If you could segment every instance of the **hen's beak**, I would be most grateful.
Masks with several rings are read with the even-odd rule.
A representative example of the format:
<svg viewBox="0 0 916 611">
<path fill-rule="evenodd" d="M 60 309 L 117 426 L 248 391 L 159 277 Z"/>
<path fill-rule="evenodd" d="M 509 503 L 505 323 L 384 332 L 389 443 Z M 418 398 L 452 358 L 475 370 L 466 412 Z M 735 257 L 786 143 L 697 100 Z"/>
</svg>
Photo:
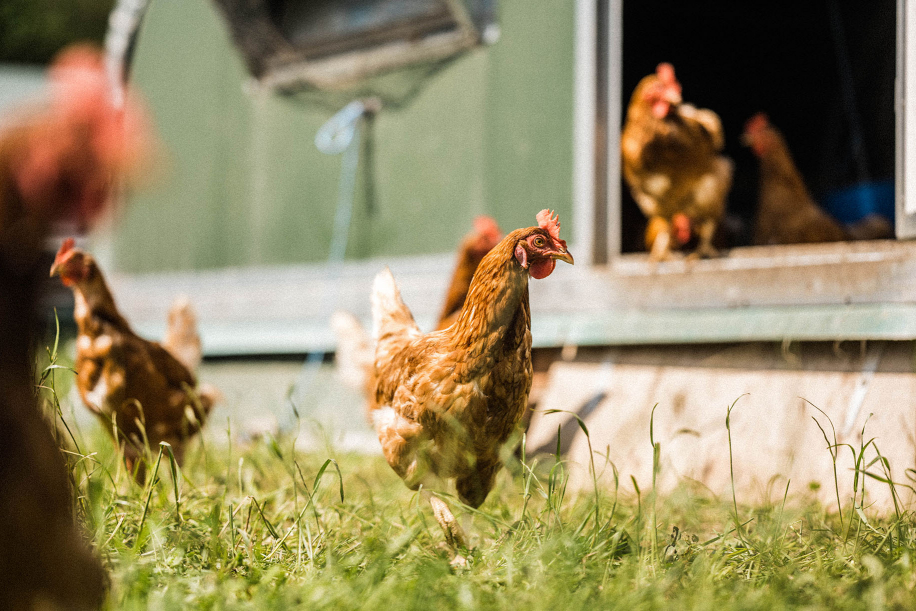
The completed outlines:
<svg viewBox="0 0 916 611">
<path fill-rule="evenodd" d="M 550 255 L 554 260 L 560 260 L 568 263 L 572 265 L 574 264 L 574 260 L 572 254 L 566 250 L 558 251 Z"/>
<path fill-rule="evenodd" d="M 59 261 L 55 261 L 51 267 L 49 277 L 53 277 L 59 274 L 60 270 L 61 266 Z"/>
</svg>

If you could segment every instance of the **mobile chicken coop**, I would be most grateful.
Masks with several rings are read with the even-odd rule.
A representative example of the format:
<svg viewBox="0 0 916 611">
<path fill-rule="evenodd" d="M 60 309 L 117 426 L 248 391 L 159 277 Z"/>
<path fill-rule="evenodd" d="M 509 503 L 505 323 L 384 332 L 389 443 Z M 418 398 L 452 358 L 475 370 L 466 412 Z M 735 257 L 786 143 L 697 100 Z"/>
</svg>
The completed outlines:
<svg viewBox="0 0 916 611">
<path fill-rule="evenodd" d="M 575 361 L 554 369 L 542 405 L 585 408 L 594 433 L 621 458 L 648 443 L 650 412 L 656 402 L 655 431 L 680 459 L 674 473 L 721 484 L 721 467 L 703 451 L 720 443 L 725 406 L 747 391 L 756 414 L 742 433 L 766 446 L 750 463 L 748 484 L 761 481 L 754 460 L 776 454 L 780 465 L 803 465 L 819 436 L 799 395 L 830 414 L 842 438 L 858 434 L 870 410 L 877 414 L 868 426 L 889 436 L 886 453 L 911 460 L 916 435 L 916 382 L 912 362 L 916 322 L 916 177 L 916 90 L 916 2 L 743 3 L 582 0 L 566 3 L 364 0 L 357 2 L 189 0 L 151 3 L 138 44 L 133 78 L 149 99 L 170 158 L 163 186 L 133 196 L 116 233 L 104 239 L 123 309 L 141 330 L 156 336 L 172 295 L 184 292 L 197 305 L 207 355 L 277 354 L 333 351 L 327 316 L 340 307 L 367 319 L 371 276 L 388 263 L 421 326 L 429 329 L 453 263 L 451 252 L 477 213 L 493 214 L 505 230 L 528 225 L 541 207 L 557 209 L 577 264 L 531 286 L 533 343 L 551 357 Z M 650 264 L 639 250 L 644 221 L 620 181 L 619 134 L 631 90 L 660 60 L 675 63 L 687 100 L 722 115 L 728 151 L 738 167 L 729 206 L 733 245 L 718 259 Z M 810 187 L 818 198 L 851 186 L 892 181 L 896 240 L 812 245 L 746 246 L 756 200 L 755 164 L 737 138 L 744 120 L 762 109 L 783 129 Z M 364 121 L 344 258 L 327 264 L 340 198 L 341 159 L 319 153 L 311 143 L 320 126 L 350 99 L 382 91 L 382 110 Z M 630 469 L 645 479 L 652 462 L 635 460 Z M 582 460 L 583 439 L 569 439 L 570 453 Z"/>
</svg>

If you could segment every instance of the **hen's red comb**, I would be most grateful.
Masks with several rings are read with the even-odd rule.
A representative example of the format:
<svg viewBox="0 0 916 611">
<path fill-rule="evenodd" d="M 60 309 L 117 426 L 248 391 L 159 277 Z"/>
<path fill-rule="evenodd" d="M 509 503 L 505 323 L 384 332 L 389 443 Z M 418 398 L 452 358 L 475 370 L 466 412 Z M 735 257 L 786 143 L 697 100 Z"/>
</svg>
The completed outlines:
<svg viewBox="0 0 916 611">
<path fill-rule="evenodd" d="M 549 209 L 544 209 L 537 214 L 536 218 L 538 222 L 538 226 L 548 232 L 548 233 L 554 240 L 559 241 L 560 223 L 557 215 Z"/>
<path fill-rule="evenodd" d="M 65 239 L 62 244 L 57 254 L 55 259 L 55 263 L 58 263 L 63 260 L 68 253 L 73 250 L 75 246 L 75 242 L 74 238 L 70 237 Z"/>
<path fill-rule="evenodd" d="M 759 112 L 749 119 L 745 125 L 745 132 L 749 134 L 754 134 L 770 126 L 768 117 L 764 112 Z"/>
<path fill-rule="evenodd" d="M 664 61 L 658 65 L 656 69 L 656 75 L 659 80 L 660 81 L 665 84 L 674 84 L 677 82 L 673 65 Z"/>
<path fill-rule="evenodd" d="M 476 233 L 486 236 L 497 236 L 501 234 L 500 228 L 497 223 L 491 216 L 481 215 L 474 219 L 473 226 Z"/>
</svg>

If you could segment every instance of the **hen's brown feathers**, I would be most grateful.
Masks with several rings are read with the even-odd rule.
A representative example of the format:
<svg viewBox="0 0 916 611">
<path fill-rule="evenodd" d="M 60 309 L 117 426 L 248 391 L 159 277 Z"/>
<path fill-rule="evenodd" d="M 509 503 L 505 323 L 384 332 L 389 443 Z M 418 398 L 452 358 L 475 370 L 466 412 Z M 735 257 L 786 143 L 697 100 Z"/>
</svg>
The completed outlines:
<svg viewBox="0 0 916 611">
<path fill-rule="evenodd" d="M 409 487 L 428 486 L 436 479 L 455 479 L 461 501 L 476 507 L 486 498 L 500 465 L 499 450 L 514 430 L 525 409 L 532 379 L 530 317 L 528 298 L 529 263 L 542 254 L 528 252 L 522 265 L 519 252 L 534 235 L 539 244 L 551 244 L 548 231 L 535 227 L 513 231 L 482 259 L 456 322 L 446 329 L 421 335 L 388 270 L 379 273 L 373 292 L 373 312 L 378 338 L 376 357 L 377 382 L 373 417 L 387 461 Z M 564 245 L 552 252 L 571 262 Z"/>
</svg>

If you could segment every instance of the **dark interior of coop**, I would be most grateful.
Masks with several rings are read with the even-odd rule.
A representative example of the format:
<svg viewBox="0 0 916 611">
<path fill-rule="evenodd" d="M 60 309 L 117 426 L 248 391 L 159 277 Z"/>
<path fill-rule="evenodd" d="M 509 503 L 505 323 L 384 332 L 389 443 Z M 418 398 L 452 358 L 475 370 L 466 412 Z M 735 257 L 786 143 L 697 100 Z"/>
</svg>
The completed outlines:
<svg viewBox="0 0 916 611">
<path fill-rule="evenodd" d="M 725 152 L 735 163 L 733 184 L 716 244 L 722 248 L 750 245 L 758 193 L 758 161 L 741 143 L 740 135 L 748 118 L 762 110 L 783 133 L 798 168 L 815 200 L 824 206 L 832 194 L 863 184 L 882 183 L 890 189 L 895 173 L 895 125 L 896 3 L 892 0 L 857 2 L 834 0 L 804 2 L 781 0 L 762 2 L 733 2 L 726 0 L 672 3 L 665 0 L 630 0 L 623 3 L 622 121 L 632 92 L 639 80 L 663 61 L 671 62 L 683 87 L 684 102 L 716 111 L 722 121 L 726 139 Z M 643 236 L 646 221 L 621 180 L 621 243 L 623 253 L 644 251 Z"/>
</svg>

